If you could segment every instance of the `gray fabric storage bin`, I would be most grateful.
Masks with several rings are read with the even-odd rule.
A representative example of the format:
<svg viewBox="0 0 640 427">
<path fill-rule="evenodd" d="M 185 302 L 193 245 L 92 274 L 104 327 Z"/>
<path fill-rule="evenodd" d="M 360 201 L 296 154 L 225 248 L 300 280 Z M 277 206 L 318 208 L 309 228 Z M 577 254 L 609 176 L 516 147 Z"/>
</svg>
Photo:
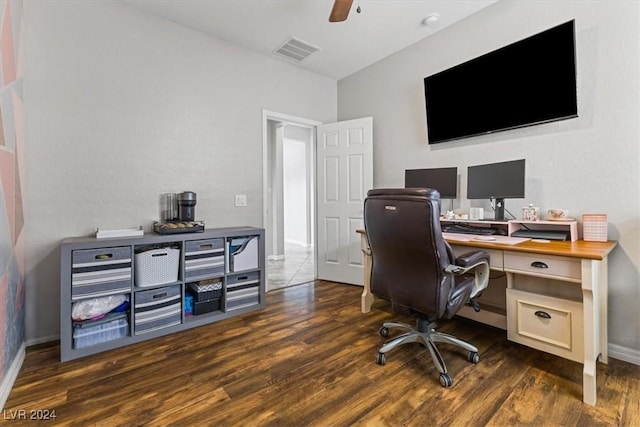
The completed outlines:
<svg viewBox="0 0 640 427">
<path fill-rule="evenodd" d="M 82 250 L 73 250 L 72 255 L 72 265 L 71 294 L 73 300 L 92 297 L 96 297 L 131 291 L 132 277 L 132 257 L 131 246 Z"/>
<path fill-rule="evenodd" d="M 260 273 L 256 271 L 254 272 L 240 274 L 231 276 L 227 276 L 226 285 L 226 304 L 227 310 L 232 310 L 254 305 L 259 304 L 260 302 L 260 291 L 259 287 L 260 283 Z"/>
<path fill-rule="evenodd" d="M 224 247 L 224 238 L 218 238 L 216 239 L 209 239 L 189 241 L 185 241 L 185 279 L 193 280 L 199 278 L 211 277 L 224 275 L 225 266 Z"/>
<path fill-rule="evenodd" d="M 135 335 L 179 324 L 182 322 L 182 303 L 181 286 L 180 284 L 136 292 L 134 298 L 134 331 Z"/>
</svg>

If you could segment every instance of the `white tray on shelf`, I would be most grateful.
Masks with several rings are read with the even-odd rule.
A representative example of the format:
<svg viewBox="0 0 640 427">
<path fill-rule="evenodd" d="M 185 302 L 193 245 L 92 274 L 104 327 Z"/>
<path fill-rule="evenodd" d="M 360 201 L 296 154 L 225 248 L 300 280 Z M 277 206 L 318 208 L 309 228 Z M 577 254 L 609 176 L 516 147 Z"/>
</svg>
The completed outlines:
<svg viewBox="0 0 640 427">
<path fill-rule="evenodd" d="M 96 232 L 96 238 L 103 238 L 126 237 L 132 237 L 143 236 L 144 233 L 142 227 L 137 228 L 139 229 L 130 229 L 108 230 L 102 230 L 98 228 Z"/>
</svg>

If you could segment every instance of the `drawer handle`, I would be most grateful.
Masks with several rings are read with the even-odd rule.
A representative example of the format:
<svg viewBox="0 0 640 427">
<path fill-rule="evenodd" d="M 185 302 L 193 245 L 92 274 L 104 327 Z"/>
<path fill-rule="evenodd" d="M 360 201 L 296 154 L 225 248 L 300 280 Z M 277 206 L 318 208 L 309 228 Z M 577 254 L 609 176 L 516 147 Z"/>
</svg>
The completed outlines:
<svg viewBox="0 0 640 427">
<path fill-rule="evenodd" d="M 248 276 L 241 276 L 237 277 L 237 280 L 247 280 L 248 278 Z"/>
<path fill-rule="evenodd" d="M 169 293 L 165 292 L 164 293 L 153 295 L 153 299 L 163 298 L 168 296 L 168 294 Z"/>
<path fill-rule="evenodd" d="M 113 254 L 109 253 L 104 253 L 106 254 L 99 254 L 95 256 L 95 259 L 98 260 L 102 260 L 111 259 L 113 258 Z"/>
<path fill-rule="evenodd" d="M 211 244 L 202 244 L 201 246 L 200 244 L 200 249 L 212 249 L 213 247 L 213 245 Z"/>
<path fill-rule="evenodd" d="M 531 267 L 545 269 L 549 268 L 547 264 L 543 262 L 539 261 L 535 261 L 531 263 Z"/>
<path fill-rule="evenodd" d="M 168 253 L 164 252 L 166 253 L 159 253 L 153 254 L 150 256 L 155 257 L 164 256 L 168 256 Z"/>
<path fill-rule="evenodd" d="M 533 314 L 535 314 L 535 316 L 546 319 L 551 319 L 551 315 L 546 312 L 542 311 L 537 311 Z"/>
</svg>

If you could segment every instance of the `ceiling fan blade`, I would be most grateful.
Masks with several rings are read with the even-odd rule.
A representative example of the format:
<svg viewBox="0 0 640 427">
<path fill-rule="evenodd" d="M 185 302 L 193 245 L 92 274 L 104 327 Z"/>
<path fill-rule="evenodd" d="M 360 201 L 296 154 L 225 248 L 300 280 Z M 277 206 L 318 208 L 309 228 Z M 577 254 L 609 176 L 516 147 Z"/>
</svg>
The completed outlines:
<svg viewBox="0 0 640 427">
<path fill-rule="evenodd" d="M 329 18 L 329 22 L 341 22 L 346 20 L 348 16 L 353 0 L 334 0 L 334 4 Z"/>
</svg>

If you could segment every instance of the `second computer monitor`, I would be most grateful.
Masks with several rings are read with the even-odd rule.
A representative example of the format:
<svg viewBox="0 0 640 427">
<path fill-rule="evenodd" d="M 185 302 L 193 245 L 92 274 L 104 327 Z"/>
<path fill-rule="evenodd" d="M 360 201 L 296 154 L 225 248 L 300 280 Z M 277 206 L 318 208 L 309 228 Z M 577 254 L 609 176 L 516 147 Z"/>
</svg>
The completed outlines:
<svg viewBox="0 0 640 427">
<path fill-rule="evenodd" d="M 441 199 L 457 199 L 457 167 L 449 167 L 447 168 L 415 169 L 405 170 L 405 188 L 429 188 L 437 190 L 440 194 Z"/>
<path fill-rule="evenodd" d="M 467 168 L 467 199 L 496 199 L 495 220 L 504 220 L 504 198 L 525 198 L 525 159 L 518 160 L 496 163 L 471 166 Z"/>
</svg>

